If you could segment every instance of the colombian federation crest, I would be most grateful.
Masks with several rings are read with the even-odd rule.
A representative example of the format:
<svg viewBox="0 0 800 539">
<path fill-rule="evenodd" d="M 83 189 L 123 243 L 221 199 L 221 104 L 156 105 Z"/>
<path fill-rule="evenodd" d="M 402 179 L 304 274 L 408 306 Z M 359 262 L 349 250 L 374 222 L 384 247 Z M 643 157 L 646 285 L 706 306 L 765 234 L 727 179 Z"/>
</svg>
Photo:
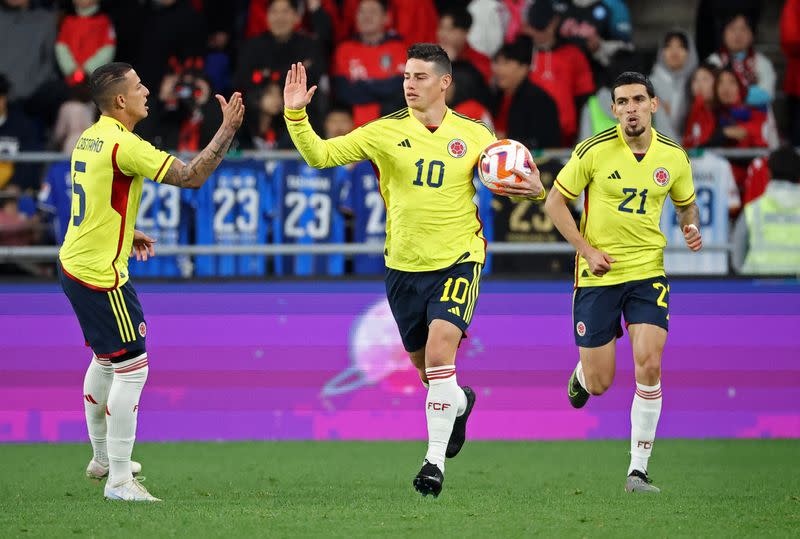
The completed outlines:
<svg viewBox="0 0 800 539">
<path fill-rule="evenodd" d="M 467 150 L 467 145 L 463 140 L 459 139 L 454 139 L 449 142 L 448 147 L 448 152 L 451 157 L 456 158 L 461 158 L 466 154 Z"/>
<path fill-rule="evenodd" d="M 670 175 L 668 171 L 664 167 L 660 167 L 655 170 L 653 174 L 653 178 L 656 184 L 661 187 L 665 187 L 669 183 L 670 179 Z"/>
<path fill-rule="evenodd" d="M 586 326 L 583 321 L 579 321 L 576 325 L 576 331 L 578 335 L 582 337 L 585 336 L 586 332 Z"/>
<path fill-rule="evenodd" d="M 143 322 L 141 322 L 138 327 L 138 331 L 141 337 L 145 337 L 146 335 L 146 324 Z"/>
</svg>

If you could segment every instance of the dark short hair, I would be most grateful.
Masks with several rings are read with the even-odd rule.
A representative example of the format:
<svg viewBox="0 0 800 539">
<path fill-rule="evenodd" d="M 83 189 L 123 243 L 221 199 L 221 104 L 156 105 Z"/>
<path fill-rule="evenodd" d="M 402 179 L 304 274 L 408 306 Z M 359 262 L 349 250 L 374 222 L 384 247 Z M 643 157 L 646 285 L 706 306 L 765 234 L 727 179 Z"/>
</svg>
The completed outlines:
<svg viewBox="0 0 800 539">
<path fill-rule="evenodd" d="M 440 17 L 440 20 L 445 17 L 450 17 L 454 27 L 462 30 L 469 31 L 473 22 L 473 18 L 467 9 L 454 7 L 444 11 Z"/>
<path fill-rule="evenodd" d="M 442 75 L 452 73 L 452 67 L 451 62 L 447 54 L 442 47 L 437 44 L 429 43 L 415 43 L 408 48 L 407 53 L 407 59 L 419 59 L 424 61 L 433 63 L 437 71 Z"/>
<path fill-rule="evenodd" d="M 514 42 L 504 44 L 497 52 L 494 57 L 494 59 L 502 58 L 516 62 L 525 65 L 530 65 L 532 56 L 532 42 L 527 38 L 523 36 L 519 36 Z"/>
<path fill-rule="evenodd" d="M 336 101 L 328 109 L 327 114 L 336 113 L 342 113 L 352 117 L 353 115 L 353 111 L 351 106 L 345 103 Z"/>
<path fill-rule="evenodd" d="M 665 34 L 662 45 L 662 47 L 666 47 L 672 39 L 678 39 L 680 42 L 682 47 L 687 50 L 689 49 L 689 43 L 687 35 L 683 32 L 679 30 L 672 30 Z"/>
<path fill-rule="evenodd" d="M 113 62 L 104 65 L 96 69 L 91 75 L 89 84 L 90 92 L 92 99 L 101 111 L 107 111 L 111 107 L 118 84 L 122 82 L 125 76 L 133 67 L 129 64 L 121 62 Z"/>
<path fill-rule="evenodd" d="M 612 100 L 615 100 L 615 89 L 620 86 L 632 84 L 639 84 L 644 85 L 650 98 L 655 98 L 655 92 L 654 87 L 650 79 L 640 72 L 630 71 L 626 71 L 616 77 L 612 85 Z"/>
</svg>

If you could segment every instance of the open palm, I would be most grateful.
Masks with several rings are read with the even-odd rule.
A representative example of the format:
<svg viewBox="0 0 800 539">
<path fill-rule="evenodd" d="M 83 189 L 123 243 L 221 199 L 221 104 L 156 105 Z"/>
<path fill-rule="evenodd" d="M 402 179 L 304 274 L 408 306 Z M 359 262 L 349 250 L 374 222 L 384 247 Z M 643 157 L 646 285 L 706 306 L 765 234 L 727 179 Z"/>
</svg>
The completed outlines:
<svg viewBox="0 0 800 539">
<path fill-rule="evenodd" d="M 298 110 L 304 108 L 311 100 L 318 86 L 313 86 L 307 90 L 307 77 L 305 68 L 303 64 L 299 62 L 292 65 L 287 74 L 284 90 L 284 104 L 287 109 Z"/>
</svg>

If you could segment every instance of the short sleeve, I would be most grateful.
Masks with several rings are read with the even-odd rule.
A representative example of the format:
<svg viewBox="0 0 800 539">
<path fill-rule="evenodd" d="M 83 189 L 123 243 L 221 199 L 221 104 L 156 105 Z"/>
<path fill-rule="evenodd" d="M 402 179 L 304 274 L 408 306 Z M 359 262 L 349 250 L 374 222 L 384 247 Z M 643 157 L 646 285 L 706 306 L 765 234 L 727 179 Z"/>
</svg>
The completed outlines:
<svg viewBox="0 0 800 539">
<path fill-rule="evenodd" d="M 578 197 L 591 180 L 590 160 L 591 156 L 585 156 L 581 160 L 574 151 L 571 158 L 558 174 L 556 179 L 553 185 L 567 198 L 572 200 Z"/>
<path fill-rule="evenodd" d="M 670 190 L 670 196 L 675 206 L 684 206 L 692 203 L 695 199 L 695 194 L 690 163 L 685 163 L 680 168 L 680 172 L 678 176 L 675 180 Z"/>
<path fill-rule="evenodd" d="M 156 148 L 152 144 L 134 135 L 120 143 L 116 158 L 117 165 L 124 174 L 131 176 L 142 176 L 160 183 L 175 157 Z"/>
</svg>

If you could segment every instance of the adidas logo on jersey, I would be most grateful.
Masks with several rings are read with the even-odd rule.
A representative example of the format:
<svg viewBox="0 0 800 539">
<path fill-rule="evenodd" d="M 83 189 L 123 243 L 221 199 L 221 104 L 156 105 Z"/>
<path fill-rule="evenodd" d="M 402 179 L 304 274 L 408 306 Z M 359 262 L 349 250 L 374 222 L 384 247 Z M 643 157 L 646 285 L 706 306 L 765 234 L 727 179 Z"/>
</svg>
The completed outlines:
<svg viewBox="0 0 800 539">
<path fill-rule="evenodd" d="M 397 144 L 397 146 L 405 147 L 410 148 L 411 146 L 411 145 L 408 139 L 404 139 L 404 140 Z"/>
<path fill-rule="evenodd" d="M 461 315 L 460 308 L 457 306 L 454 307 L 449 309 L 447 311 L 460 317 Z"/>
<path fill-rule="evenodd" d="M 620 173 L 616 170 L 614 170 L 614 171 L 610 176 L 609 174 L 608 179 L 621 179 L 621 177 Z"/>
</svg>

